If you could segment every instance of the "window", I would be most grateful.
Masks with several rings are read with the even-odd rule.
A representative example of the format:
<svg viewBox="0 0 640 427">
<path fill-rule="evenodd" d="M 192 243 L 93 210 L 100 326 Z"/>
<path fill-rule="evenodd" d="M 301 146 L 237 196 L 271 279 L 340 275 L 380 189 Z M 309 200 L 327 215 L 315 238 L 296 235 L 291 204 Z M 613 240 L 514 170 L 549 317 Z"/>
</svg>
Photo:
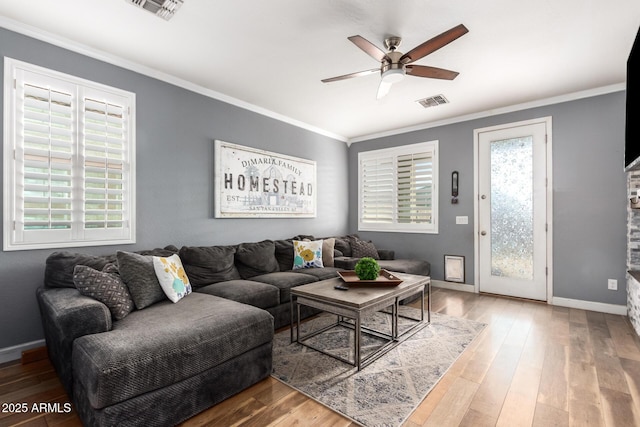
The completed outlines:
<svg viewBox="0 0 640 427">
<path fill-rule="evenodd" d="M 130 243 L 135 243 L 135 171 L 134 94 L 11 59 L 5 57 L 4 106 L 4 250 L 16 250 Z"/>
<path fill-rule="evenodd" d="M 421 143 L 385 149 L 362 152 L 358 154 L 359 170 L 359 231 L 384 231 L 430 233 L 438 233 L 437 220 L 437 189 L 438 141 Z"/>
</svg>

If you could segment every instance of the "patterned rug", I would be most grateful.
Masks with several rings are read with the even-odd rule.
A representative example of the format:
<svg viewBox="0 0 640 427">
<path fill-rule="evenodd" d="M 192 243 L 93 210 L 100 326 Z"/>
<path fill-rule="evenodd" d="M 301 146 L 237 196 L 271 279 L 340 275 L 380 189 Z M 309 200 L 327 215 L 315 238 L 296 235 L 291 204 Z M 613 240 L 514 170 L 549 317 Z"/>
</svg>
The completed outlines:
<svg viewBox="0 0 640 427">
<path fill-rule="evenodd" d="M 274 339 L 272 376 L 363 426 L 399 426 L 405 421 L 467 347 L 486 325 L 475 321 L 433 313 L 430 325 L 424 327 L 387 353 L 358 372 L 355 367 L 296 343 L 290 344 L 290 330 L 278 332 Z M 353 331 L 345 327 L 336 327 L 309 339 L 309 343 L 316 347 L 353 361 Z M 301 324 L 302 337 L 310 331 L 315 331 L 336 321 L 336 316 L 323 314 Z M 388 333 L 391 329 L 390 315 L 376 313 L 365 320 L 363 324 L 373 329 Z M 371 353 L 383 343 L 382 339 L 362 334 L 362 351 L 363 357 Z M 401 314 L 419 318 L 419 310 L 409 307 L 401 306 Z M 400 333 L 415 323 L 401 318 L 399 325 Z"/>
</svg>

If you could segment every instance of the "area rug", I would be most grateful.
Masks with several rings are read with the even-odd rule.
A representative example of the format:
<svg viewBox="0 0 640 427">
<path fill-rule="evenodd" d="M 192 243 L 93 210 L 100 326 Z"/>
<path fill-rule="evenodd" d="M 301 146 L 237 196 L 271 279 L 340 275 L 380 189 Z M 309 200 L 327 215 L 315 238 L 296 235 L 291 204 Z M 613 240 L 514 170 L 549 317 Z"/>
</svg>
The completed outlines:
<svg viewBox="0 0 640 427">
<path fill-rule="evenodd" d="M 486 325 L 475 321 L 433 313 L 430 325 L 424 327 L 384 355 L 359 371 L 355 367 L 297 343 L 290 343 L 290 330 L 278 332 L 274 339 L 272 376 L 361 425 L 368 427 L 381 426 L 397 427 L 405 421 L 467 347 Z M 328 330 L 310 339 L 309 344 L 353 361 L 353 332 L 344 326 Z M 336 316 L 323 314 L 301 324 L 301 336 L 335 322 Z M 377 313 L 364 320 L 363 324 L 376 330 L 388 333 L 391 328 L 390 315 Z M 383 343 L 381 339 L 363 334 L 361 350 L 364 358 Z M 402 314 L 415 318 L 419 318 L 419 309 L 402 306 Z M 400 332 L 410 327 L 413 323 L 401 318 L 399 325 Z"/>
</svg>

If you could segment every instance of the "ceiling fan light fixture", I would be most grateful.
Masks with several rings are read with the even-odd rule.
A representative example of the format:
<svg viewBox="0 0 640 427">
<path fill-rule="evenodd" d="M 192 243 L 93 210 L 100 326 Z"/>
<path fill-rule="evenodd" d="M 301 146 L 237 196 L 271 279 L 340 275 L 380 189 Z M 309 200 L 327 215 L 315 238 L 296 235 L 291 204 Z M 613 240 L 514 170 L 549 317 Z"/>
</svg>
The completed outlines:
<svg viewBox="0 0 640 427">
<path fill-rule="evenodd" d="M 382 73 L 382 79 L 385 83 L 389 83 L 391 84 L 399 82 L 403 80 L 405 76 L 405 71 L 400 68 L 392 68 L 387 70 Z"/>
</svg>

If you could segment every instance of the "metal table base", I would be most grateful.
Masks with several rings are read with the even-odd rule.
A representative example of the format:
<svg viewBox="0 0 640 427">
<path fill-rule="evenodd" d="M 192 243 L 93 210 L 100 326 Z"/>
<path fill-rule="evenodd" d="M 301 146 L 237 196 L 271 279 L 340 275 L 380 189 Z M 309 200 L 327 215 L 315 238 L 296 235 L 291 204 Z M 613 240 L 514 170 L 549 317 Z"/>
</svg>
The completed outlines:
<svg viewBox="0 0 640 427">
<path fill-rule="evenodd" d="M 394 297 L 392 301 L 384 301 L 379 306 L 364 313 L 332 303 L 307 297 L 291 297 L 290 305 L 291 311 L 291 342 L 296 342 L 314 350 L 356 367 L 358 371 L 394 348 L 430 323 L 431 317 L 431 286 L 430 281 L 427 286 L 428 303 L 427 310 L 427 319 L 425 323 L 425 286 L 421 287 L 420 293 L 421 299 L 420 320 L 399 314 L 399 305 L 400 301 L 416 293 Z M 354 331 L 354 359 L 352 360 L 330 353 L 306 342 L 311 338 L 336 327 L 345 327 Z M 300 331 L 300 308 L 301 304 L 312 307 L 337 315 L 337 321 L 320 329 L 301 336 Z M 361 317 L 374 311 L 381 311 L 391 316 L 391 335 L 380 331 L 363 326 Z M 368 356 L 362 357 L 362 333 L 388 340 Z M 417 323 L 400 334 L 398 328 L 398 318 L 411 319 Z M 294 323 L 296 332 L 294 341 Z M 294 322 L 294 312 L 297 315 Z M 384 310 L 391 308 L 390 312 Z"/>
</svg>

